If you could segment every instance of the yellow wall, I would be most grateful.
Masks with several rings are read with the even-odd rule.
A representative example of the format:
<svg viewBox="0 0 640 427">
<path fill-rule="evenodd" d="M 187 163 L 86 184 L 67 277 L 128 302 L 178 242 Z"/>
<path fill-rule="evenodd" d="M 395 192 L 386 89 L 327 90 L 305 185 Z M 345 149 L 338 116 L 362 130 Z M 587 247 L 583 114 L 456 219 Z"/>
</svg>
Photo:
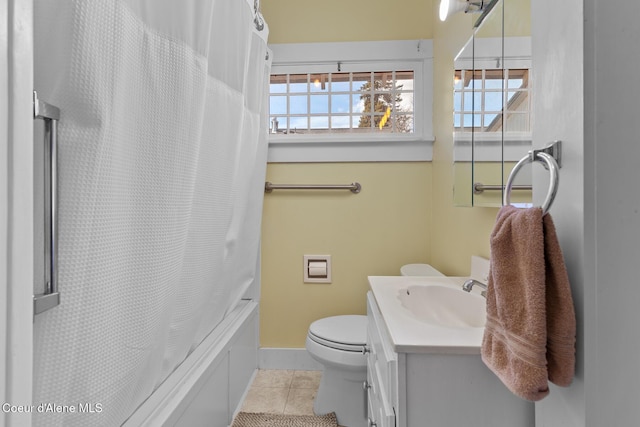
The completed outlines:
<svg viewBox="0 0 640 427">
<path fill-rule="evenodd" d="M 427 261 L 447 275 L 468 275 L 471 254 L 489 256 L 488 239 L 497 210 L 489 208 L 458 208 L 453 203 L 452 77 L 454 57 L 470 35 L 471 17 L 460 14 L 443 25 L 437 18 L 438 0 L 401 0 L 395 1 L 363 0 L 311 2 L 296 0 L 262 0 L 262 10 L 270 28 L 270 43 L 285 43 L 413 39 L 434 38 L 434 123 L 436 139 L 433 163 L 403 163 L 268 164 L 267 180 L 277 183 L 361 183 L 364 191 L 357 195 L 346 192 L 276 192 L 265 195 L 262 246 L 261 347 L 303 348 L 309 323 L 319 318 L 346 313 L 364 314 L 368 275 L 397 275 L 402 264 Z M 332 254 L 334 280 L 332 284 L 302 284 L 302 262 L 304 254 Z"/>
<path fill-rule="evenodd" d="M 429 261 L 429 228 L 431 209 L 431 168 L 429 163 L 339 163 L 335 164 L 272 164 L 268 166 L 267 180 L 276 183 L 326 183 L 345 184 L 357 181 L 363 186 L 359 195 L 346 191 L 276 191 L 265 195 L 262 244 L 261 343 L 263 347 L 303 347 L 309 324 L 316 319 L 339 314 L 362 314 L 366 313 L 365 296 L 368 289 L 367 275 L 398 275 L 400 266 L 406 263 Z M 331 254 L 333 280 L 331 284 L 303 284 L 303 254 L 319 255 Z"/>
<path fill-rule="evenodd" d="M 431 20 L 430 15 L 432 0 L 328 0 L 311 2 L 306 0 L 261 0 L 261 10 L 269 26 L 269 43 L 301 43 L 324 42 L 396 40 L 427 39 L 432 38 Z"/>
</svg>

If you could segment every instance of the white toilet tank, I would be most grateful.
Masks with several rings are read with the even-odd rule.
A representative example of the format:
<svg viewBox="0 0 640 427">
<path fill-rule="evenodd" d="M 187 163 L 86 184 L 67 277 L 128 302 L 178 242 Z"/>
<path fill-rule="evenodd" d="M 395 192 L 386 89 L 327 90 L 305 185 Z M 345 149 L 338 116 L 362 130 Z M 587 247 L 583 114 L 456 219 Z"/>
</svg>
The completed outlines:
<svg viewBox="0 0 640 427">
<path fill-rule="evenodd" d="M 400 272 L 402 276 L 444 276 L 442 273 L 430 265 L 426 264 L 417 263 L 415 264 L 410 264 L 404 265 L 400 268 Z"/>
</svg>

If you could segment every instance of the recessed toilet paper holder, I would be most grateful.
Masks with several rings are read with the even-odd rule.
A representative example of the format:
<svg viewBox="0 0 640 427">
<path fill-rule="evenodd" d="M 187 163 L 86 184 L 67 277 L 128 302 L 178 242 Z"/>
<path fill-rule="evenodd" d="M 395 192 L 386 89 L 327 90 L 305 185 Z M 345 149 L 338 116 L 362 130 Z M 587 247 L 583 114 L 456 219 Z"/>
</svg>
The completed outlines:
<svg viewBox="0 0 640 427">
<path fill-rule="evenodd" d="M 331 255 L 304 255 L 303 260 L 303 267 L 304 283 L 331 283 Z"/>
</svg>

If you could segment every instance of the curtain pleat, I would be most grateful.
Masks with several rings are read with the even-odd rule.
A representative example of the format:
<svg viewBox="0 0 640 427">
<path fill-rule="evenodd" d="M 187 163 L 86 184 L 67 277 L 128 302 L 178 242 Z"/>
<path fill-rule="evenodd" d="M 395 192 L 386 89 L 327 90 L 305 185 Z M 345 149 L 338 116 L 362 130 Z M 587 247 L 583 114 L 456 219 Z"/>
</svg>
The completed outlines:
<svg viewBox="0 0 640 427">
<path fill-rule="evenodd" d="M 170 0 L 68 0 L 35 0 L 35 86 L 41 99 L 60 107 L 59 142 L 59 282 L 61 306 L 35 317 L 34 404 L 75 405 L 99 402 L 101 413 L 34 413 L 34 426 L 119 426 L 222 320 L 259 277 L 257 266 L 267 143 L 266 106 L 269 64 L 265 59 L 267 29 L 256 33 L 252 5 L 242 1 L 191 0 L 180 3 Z"/>
</svg>

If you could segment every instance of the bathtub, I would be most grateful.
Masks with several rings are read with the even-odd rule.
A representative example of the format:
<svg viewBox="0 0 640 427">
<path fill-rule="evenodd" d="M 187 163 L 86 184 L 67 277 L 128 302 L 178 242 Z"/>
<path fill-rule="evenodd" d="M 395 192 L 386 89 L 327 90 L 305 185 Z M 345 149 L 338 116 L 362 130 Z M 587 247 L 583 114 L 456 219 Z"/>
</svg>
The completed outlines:
<svg viewBox="0 0 640 427">
<path fill-rule="evenodd" d="M 258 303 L 253 300 L 242 300 L 208 336 L 138 408 L 123 425 L 123 427 L 197 426 L 218 427 L 228 426 L 236 413 L 256 372 L 258 361 L 258 336 L 259 326 Z"/>
</svg>

